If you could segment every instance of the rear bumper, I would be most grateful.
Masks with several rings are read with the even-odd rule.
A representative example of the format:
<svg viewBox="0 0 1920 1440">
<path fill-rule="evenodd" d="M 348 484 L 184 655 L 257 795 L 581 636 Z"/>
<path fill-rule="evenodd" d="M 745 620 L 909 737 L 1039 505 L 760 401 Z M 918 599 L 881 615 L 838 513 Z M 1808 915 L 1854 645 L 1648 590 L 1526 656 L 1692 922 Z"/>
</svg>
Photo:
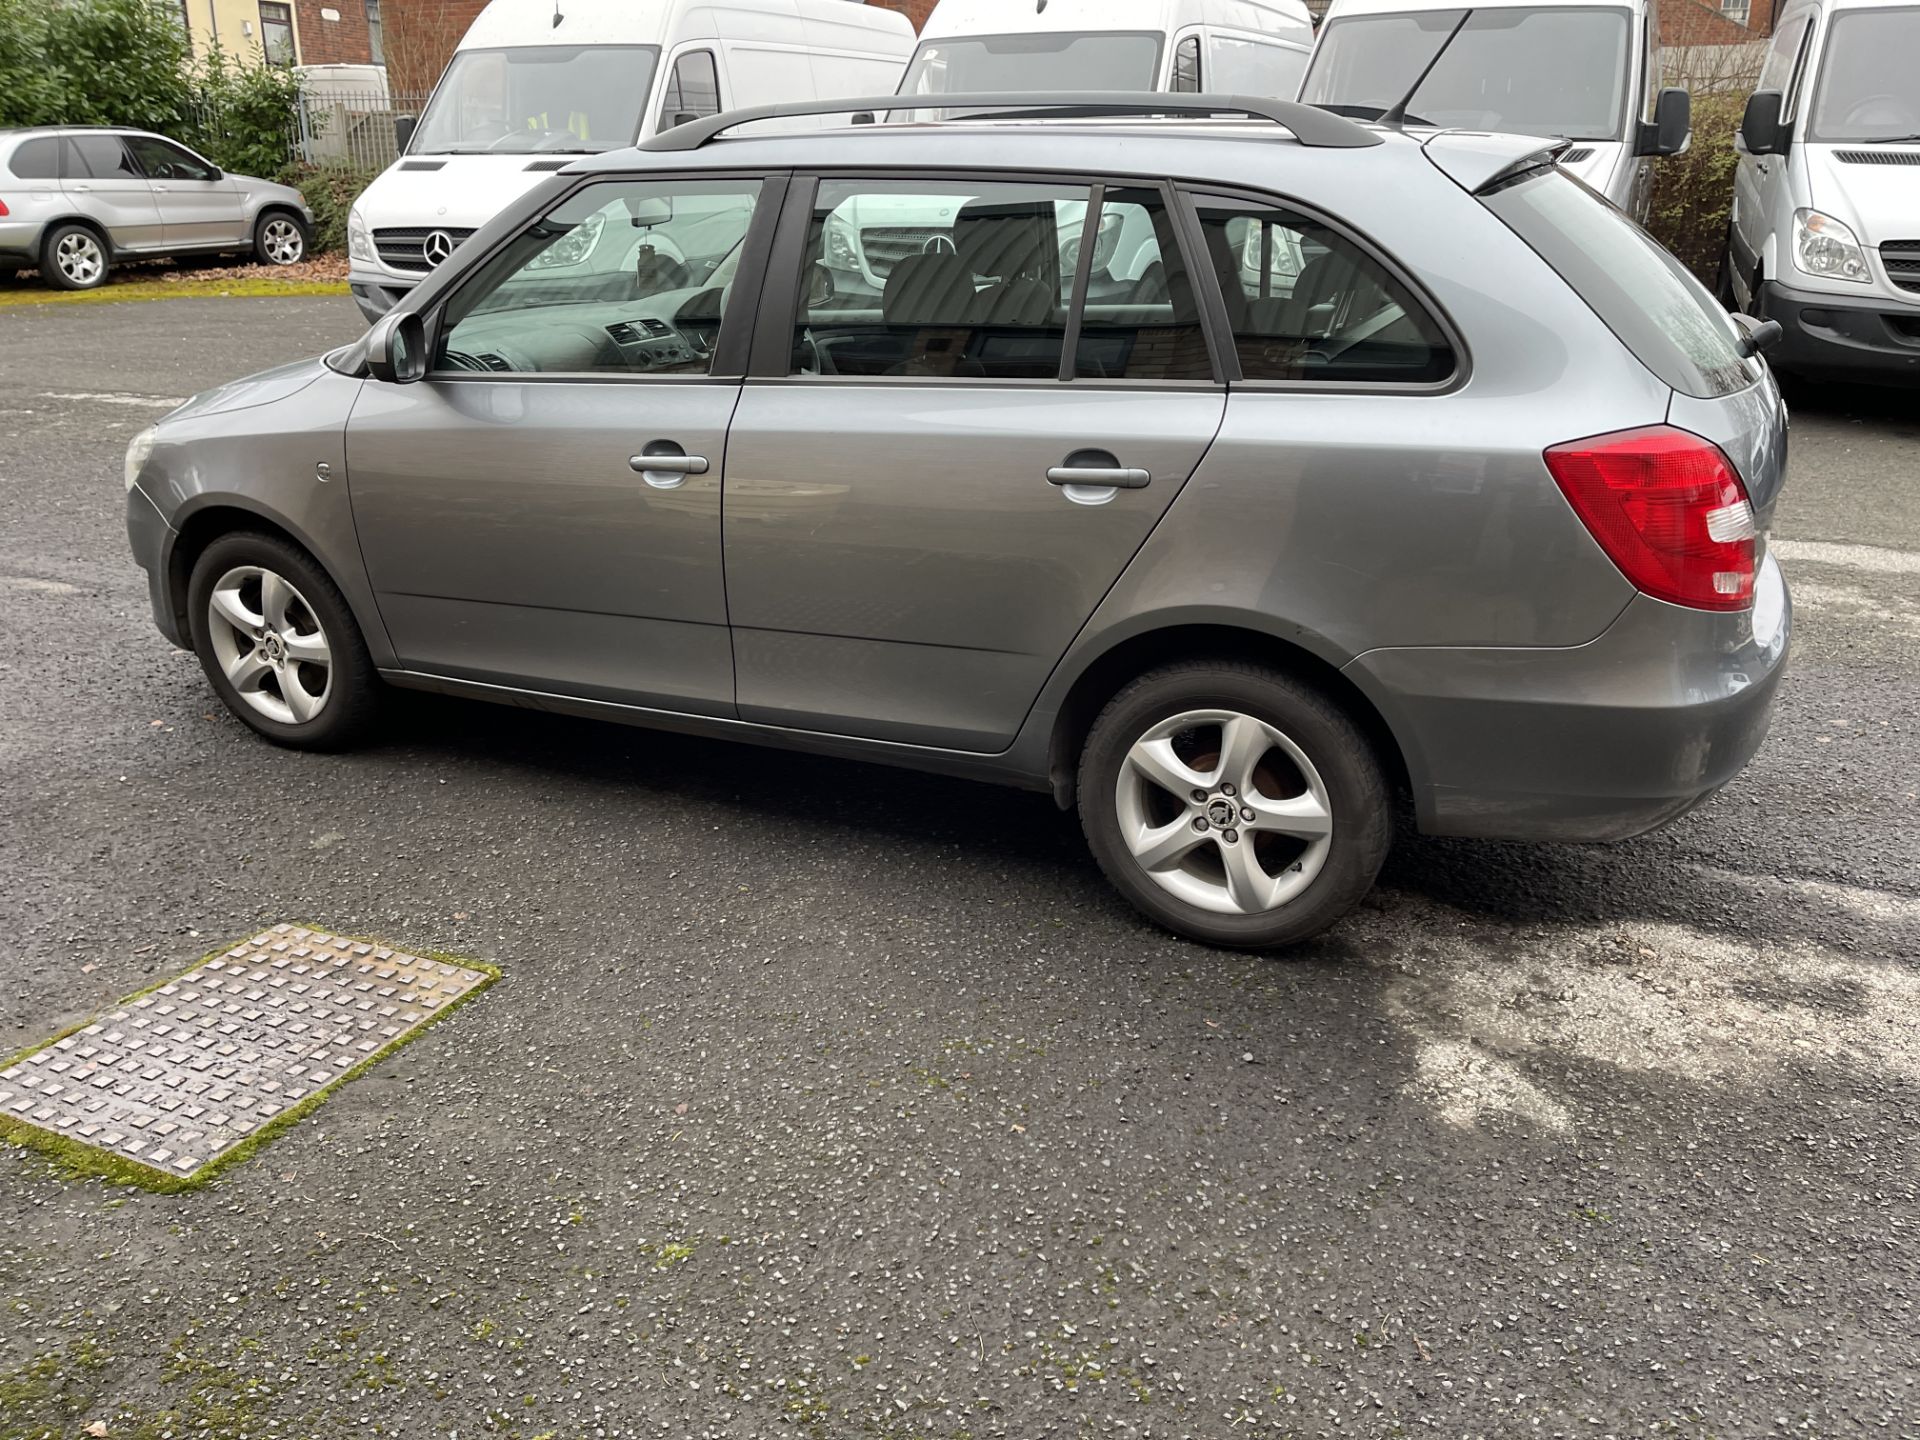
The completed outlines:
<svg viewBox="0 0 1920 1440">
<path fill-rule="evenodd" d="M 134 559 L 146 573 L 150 604 L 156 626 L 171 643 L 180 648 L 190 648 L 189 642 L 183 634 L 172 605 L 167 580 L 167 568 L 173 531 L 138 485 L 128 489 L 126 518 L 129 543 Z"/>
<path fill-rule="evenodd" d="M 1606 841 L 1626 838 L 1671 822 L 1727 784 L 1747 765 L 1765 738 L 1789 646 L 1791 606 L 1779 568 L 1770 556 L 1763 567 L 1754 611 L 1712 615 L 1637 596 L 1607 632 L 1588 645 L 1566 649 L 1398 649 L 1369 652 L 1350 663 L 1346 672 L 1374 698 L 1402 745 L 1413 782 L 1420 827 L 1425 833 L 1519 840 Z"/>
<path fill-rule="evenodd" d="M 1761 313 L 1780 323 L 1785 334 L 1768 358 L 1778 370 L 1811 378 L 1854 379 L 1883 383 L 1920 385 L 1920 306 L 1904 306 L 1876 296 L 1835 296 L 1828 293 L 1798 290 L 1768 279 L 1761 284 Z"/>
<path fill-rule="evenodd" d="M 17 268 L 32 268 L 38 265 L 44 226 L 40 221 L 0 220 L 0 263 Z"/>
</svg>

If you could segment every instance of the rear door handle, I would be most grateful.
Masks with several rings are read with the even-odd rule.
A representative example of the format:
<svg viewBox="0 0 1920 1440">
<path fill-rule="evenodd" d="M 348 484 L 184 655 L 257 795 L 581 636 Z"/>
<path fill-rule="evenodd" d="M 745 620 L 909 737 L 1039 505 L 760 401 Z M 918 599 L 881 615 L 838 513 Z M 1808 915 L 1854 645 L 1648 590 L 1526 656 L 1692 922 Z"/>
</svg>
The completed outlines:
<svg viewBox="0 0 1920 1440">
<path fill-rule="evenodd" d="M 709 462 L 705 457 L 686 454 L 682 447 L 670 441 L 655 441 L 648 445 L 641 454 L 630 457 L 629 466 L 650 486 L 657 489 L 672 489 L 682 485 L 688 476 L 708 474 Z"/>
</svg>

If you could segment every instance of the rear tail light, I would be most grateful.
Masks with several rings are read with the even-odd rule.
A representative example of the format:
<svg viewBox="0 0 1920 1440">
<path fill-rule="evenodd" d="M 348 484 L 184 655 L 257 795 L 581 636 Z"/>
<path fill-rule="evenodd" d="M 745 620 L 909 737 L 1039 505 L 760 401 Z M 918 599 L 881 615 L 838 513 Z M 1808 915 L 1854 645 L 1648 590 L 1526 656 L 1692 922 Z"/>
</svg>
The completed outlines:
<svg viewBox="0 0 1920 1440">
<path fill-rule="evenodd" d="M 0 218 L 6 217 L 10 213 L 4 201 L 0 199 Z"/>
<path fill-rule="evenodd" d="M 1756 518 L 1746 489 L 1723 452 L 1706 439 L 1671 427 L 1655 426 L 1590 438 L 1553 447 L 1544 452 L 1548 468 L 1573 509 L 1611 560 L 1638 589 L 1660 600 L 1702 610 L 1735 611 L 1752 605 L 1756 568 Z"/>
</svg>

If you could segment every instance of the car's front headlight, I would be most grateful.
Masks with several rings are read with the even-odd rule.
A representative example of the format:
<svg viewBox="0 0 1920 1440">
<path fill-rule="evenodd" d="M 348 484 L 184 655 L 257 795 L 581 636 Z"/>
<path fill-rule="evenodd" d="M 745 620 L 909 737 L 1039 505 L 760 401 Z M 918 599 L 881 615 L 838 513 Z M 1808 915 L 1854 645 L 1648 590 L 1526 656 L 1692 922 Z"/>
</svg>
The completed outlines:
<svg viewBox="0 0 1920 1440">
<path fill-rule="evenodd" d="M 156 432 L 155 427 L 148 427 L 135 435 L 129 443 L 125 456 L 123 474 L 126 488 L 129 492 L 134 488 L 140 473 L 152 451 Z"/>
<path fill-rule="evenodd" d="M 568 267 L 580 264 L 589 258 L 599 241 L 603 230 L 604 216 L 597 213 L 587 217 L 566 234 L 558 238 L 543 252 L 530 261 L 525 268 L 529 270 L 539 270 Z"/>
<path fill-rule="evenodd" d="M 1796 212 L 1794 232 L 1794 255 L 1796 266 L 1808 275 L 1859 283 L 1870 283 L 1871 272 L 1864 252 L 1850 227 L 1818 210 L 1803 209 Z"/>
<path fill-rule="evenodd" d="M 825 233 L 825 249 L 826 261 L 830 268 L 857 273 L 862 267 L 861 247 L 853 227 L 842 215 L 829 216 Z"/>
<path fill-rule="evenodd" d="M 367 261 L 377 261 L 377 255 L 363 216 L 357 206 L 350 207 L 347 224 L 348 247 L 350 258 Z"/>
</svg>

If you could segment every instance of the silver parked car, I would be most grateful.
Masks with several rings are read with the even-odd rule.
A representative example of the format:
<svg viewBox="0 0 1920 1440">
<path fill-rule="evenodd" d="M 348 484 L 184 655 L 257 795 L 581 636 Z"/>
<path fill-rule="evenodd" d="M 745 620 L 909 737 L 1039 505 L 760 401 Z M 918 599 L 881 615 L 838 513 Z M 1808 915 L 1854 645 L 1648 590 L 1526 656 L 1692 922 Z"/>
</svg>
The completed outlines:
<svg viewBox="0 0 1920 1440">
<path fill-rule="evenodd" d="M 1629 220 L 1556 168 L 1545 142 L 1482 134 L 1404 135 L 1287 102 L 1204 96 L 949 97 L 965 120 L 753 135 L 755 116 L 830 113 L 819 103 L 692 121 L 634 150 L 579 160 L 480 231 L 355 345 L 201 395 L 134 441 L 126 461 L 129 531 L 162 633 L 197 650 L 214 690 L 255 731 L 286 746 L 336 748 L 367 733 L 385 683 L 1030 786 L 1078 808 L 1096 859 L 1126 898 L 1174 931 L 1220 944 L 1276 947 L 1322 931 L 1366 893 L 1386 857 L 1396 790 L 1429 834 L 1606 841 L 1670 822 L 1735 777 L 1761 744 L 1789 643 L 1789 600 L 1766 533 L 1784 477 L 1787 417 L 1750 331 Z M 837 290 L 835 259 L 856 251 L 885 272 L 879 296 Z"/>
<path fill-rule="evenodd" d="M 124 259 L 208 253 L 249 253 L 264 264 L 289 265 L 305 258 L 314 216 L 297 189 L 252 177 L 228 174 L 180 144 L 149 132 L 127 129 L 59 127 L 0 131 L 0 269 L 37 268 L 48 284 L 65 289 L 89 289 L 104 283 L 113 263 Z"/>
</svg>

